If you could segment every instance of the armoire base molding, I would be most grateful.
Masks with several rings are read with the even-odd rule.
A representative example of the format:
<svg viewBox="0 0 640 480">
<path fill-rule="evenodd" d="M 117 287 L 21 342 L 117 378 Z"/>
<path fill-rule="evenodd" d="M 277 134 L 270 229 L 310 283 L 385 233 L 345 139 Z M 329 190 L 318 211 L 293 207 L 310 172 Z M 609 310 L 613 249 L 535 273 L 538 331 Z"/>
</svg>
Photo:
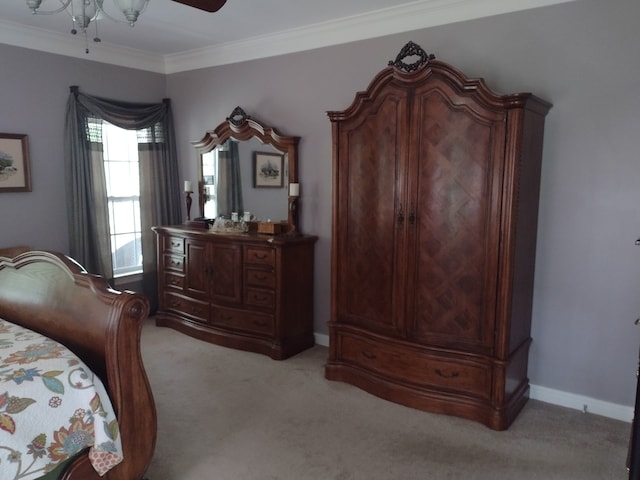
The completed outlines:
<svg viewBox="0 0 640 480">
<path fill-rule="evenodd" d="M 592 397 L 534 384 L 530 384 L 530 389 L 529 398 L 538 401 L 575 410 L 584 411 L 586 405 L 586 413 L 597 415 L 629 423 L 633 420 L 633 406 L 615 403 L 602 400 Z M 329 347 L 329 336 L 326 334 L 314 332 L 315 344 L 324 347 Z"/>
<path fill-rule="evenodd" d="M 598 415 L 620 421 L 630 423 L 633 418 L 633 406 L 610 402 L 596 398 L 547 387 L 541 385 L 531 384 L 530 387 L 529 397 L 533 400 L 576 410 L 583 411 L 586 404 L 588 414 Z M 329 347 L 329 334 L 315 332 L 313 335 L 315 339 L 315 344 L 324 347 Z"/>
</svg>

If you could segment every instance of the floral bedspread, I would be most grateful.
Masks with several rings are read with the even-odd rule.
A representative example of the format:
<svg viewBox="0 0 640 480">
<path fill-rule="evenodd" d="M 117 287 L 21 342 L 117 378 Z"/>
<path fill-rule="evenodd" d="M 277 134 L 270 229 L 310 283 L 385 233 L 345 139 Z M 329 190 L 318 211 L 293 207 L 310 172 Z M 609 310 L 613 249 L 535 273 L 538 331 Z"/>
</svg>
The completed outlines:
<svg viewBox="0 0 640 480">
<path fill-rule="evenodd" d="M 110 400 L 102 383 L 77 356 L 61 344 L 32 331 L 0 319 L 0 480 L 28 480 L 40 477 L 85 448 L 90 447 L 89 459 L 100 476 L 122 461 L 122 449 L 117 422 Z"/>
</svg>

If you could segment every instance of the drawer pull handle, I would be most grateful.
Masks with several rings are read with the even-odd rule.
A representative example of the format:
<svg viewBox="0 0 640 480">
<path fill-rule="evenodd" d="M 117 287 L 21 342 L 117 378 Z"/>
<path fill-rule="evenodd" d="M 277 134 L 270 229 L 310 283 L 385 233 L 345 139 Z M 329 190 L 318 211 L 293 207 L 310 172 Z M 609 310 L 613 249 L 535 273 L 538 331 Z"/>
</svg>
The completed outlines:
<svg viewBox="0 0 640 480">
<path fill-rule="evenodd" d="M 411 207 L 411 211 L 409 215 L 409 221 L 410 225 L 414 225 L 416 221 L 416 218 L 415 207 L 412 203 Z"/>
<path fill-rule="evenodd" d="M 455 378 L 459 376 L 460 375 L 459 372 L 455 371 L 449 374 L 441 371 L 440 369 L 436 369 L 435 372 L 438 375 L 444 378 Z"/>
<path fill-rule="evenodd" d="M 397 217 L 397 221 L 398 225 L 402 226 L 404 221 L 404 216 L 405 216 L 403 208 L 402 203 L 400 203 L 399 210 Z"/>
<path fill-rule="evenodd" d="M 181 302 L 176 300 L 173 300 L 169 302 L 172 307 L 177 307 L 181 306 Z"/>
<path fill-rule="evenodd" d="M 269 257 L 268 256 L 267 254 L 262 254 L 256 253 L 255 252 L 254 257 L 258 259 L 263 260 Z"/>
<path fill-rule="evenodd" d="M 377 356 L 373 353 L 366 351 L 362 351 L 362 355 L 368 359 L 372 360 L 377 358 Z"/>
</svg>

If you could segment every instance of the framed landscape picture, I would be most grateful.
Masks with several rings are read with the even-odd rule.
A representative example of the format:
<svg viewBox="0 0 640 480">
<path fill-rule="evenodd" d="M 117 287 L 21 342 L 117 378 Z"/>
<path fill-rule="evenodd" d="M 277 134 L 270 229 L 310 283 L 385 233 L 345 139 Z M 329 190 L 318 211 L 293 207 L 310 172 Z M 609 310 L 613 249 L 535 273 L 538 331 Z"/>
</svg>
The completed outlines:
<svg viewBox="0 0 640 480">
<path fill-rule="evenodd" d="M 253 176 L 255 188 L 283 188 L 283 171 L 284 155 L 275 153 L 263 152 L 256 151 L 254 154 L 254 169 Z"/>
<path fill-rule="evenodd" d="M 25 134 L 14 134 L 0 133 L 0 192 L 31 192 L 31 184 L 29 160 L 28 136 Z"/>
</svg>

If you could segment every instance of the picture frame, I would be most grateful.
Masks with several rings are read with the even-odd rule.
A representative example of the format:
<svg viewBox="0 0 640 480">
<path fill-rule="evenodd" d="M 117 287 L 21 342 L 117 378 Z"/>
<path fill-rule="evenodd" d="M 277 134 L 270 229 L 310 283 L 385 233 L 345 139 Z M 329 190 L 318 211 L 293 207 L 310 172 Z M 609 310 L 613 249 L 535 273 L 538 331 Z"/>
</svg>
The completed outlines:
<svg viewBox="0 0 640 480">
<path fill-rule="evenodd" d="M 254 151 L 253 184 L 254 188 L 282 188 L 284 185 L 284 174 L 283 170 L 284 164 L 284 154 L 268 152 Z"/>
<path fill-rule="evenodd" d="M 31 182 L 29 158 L 29 154 L 28 135 L 22 134 L 0 133 L 0 192 L 31 192 Z"/>
</svg>

